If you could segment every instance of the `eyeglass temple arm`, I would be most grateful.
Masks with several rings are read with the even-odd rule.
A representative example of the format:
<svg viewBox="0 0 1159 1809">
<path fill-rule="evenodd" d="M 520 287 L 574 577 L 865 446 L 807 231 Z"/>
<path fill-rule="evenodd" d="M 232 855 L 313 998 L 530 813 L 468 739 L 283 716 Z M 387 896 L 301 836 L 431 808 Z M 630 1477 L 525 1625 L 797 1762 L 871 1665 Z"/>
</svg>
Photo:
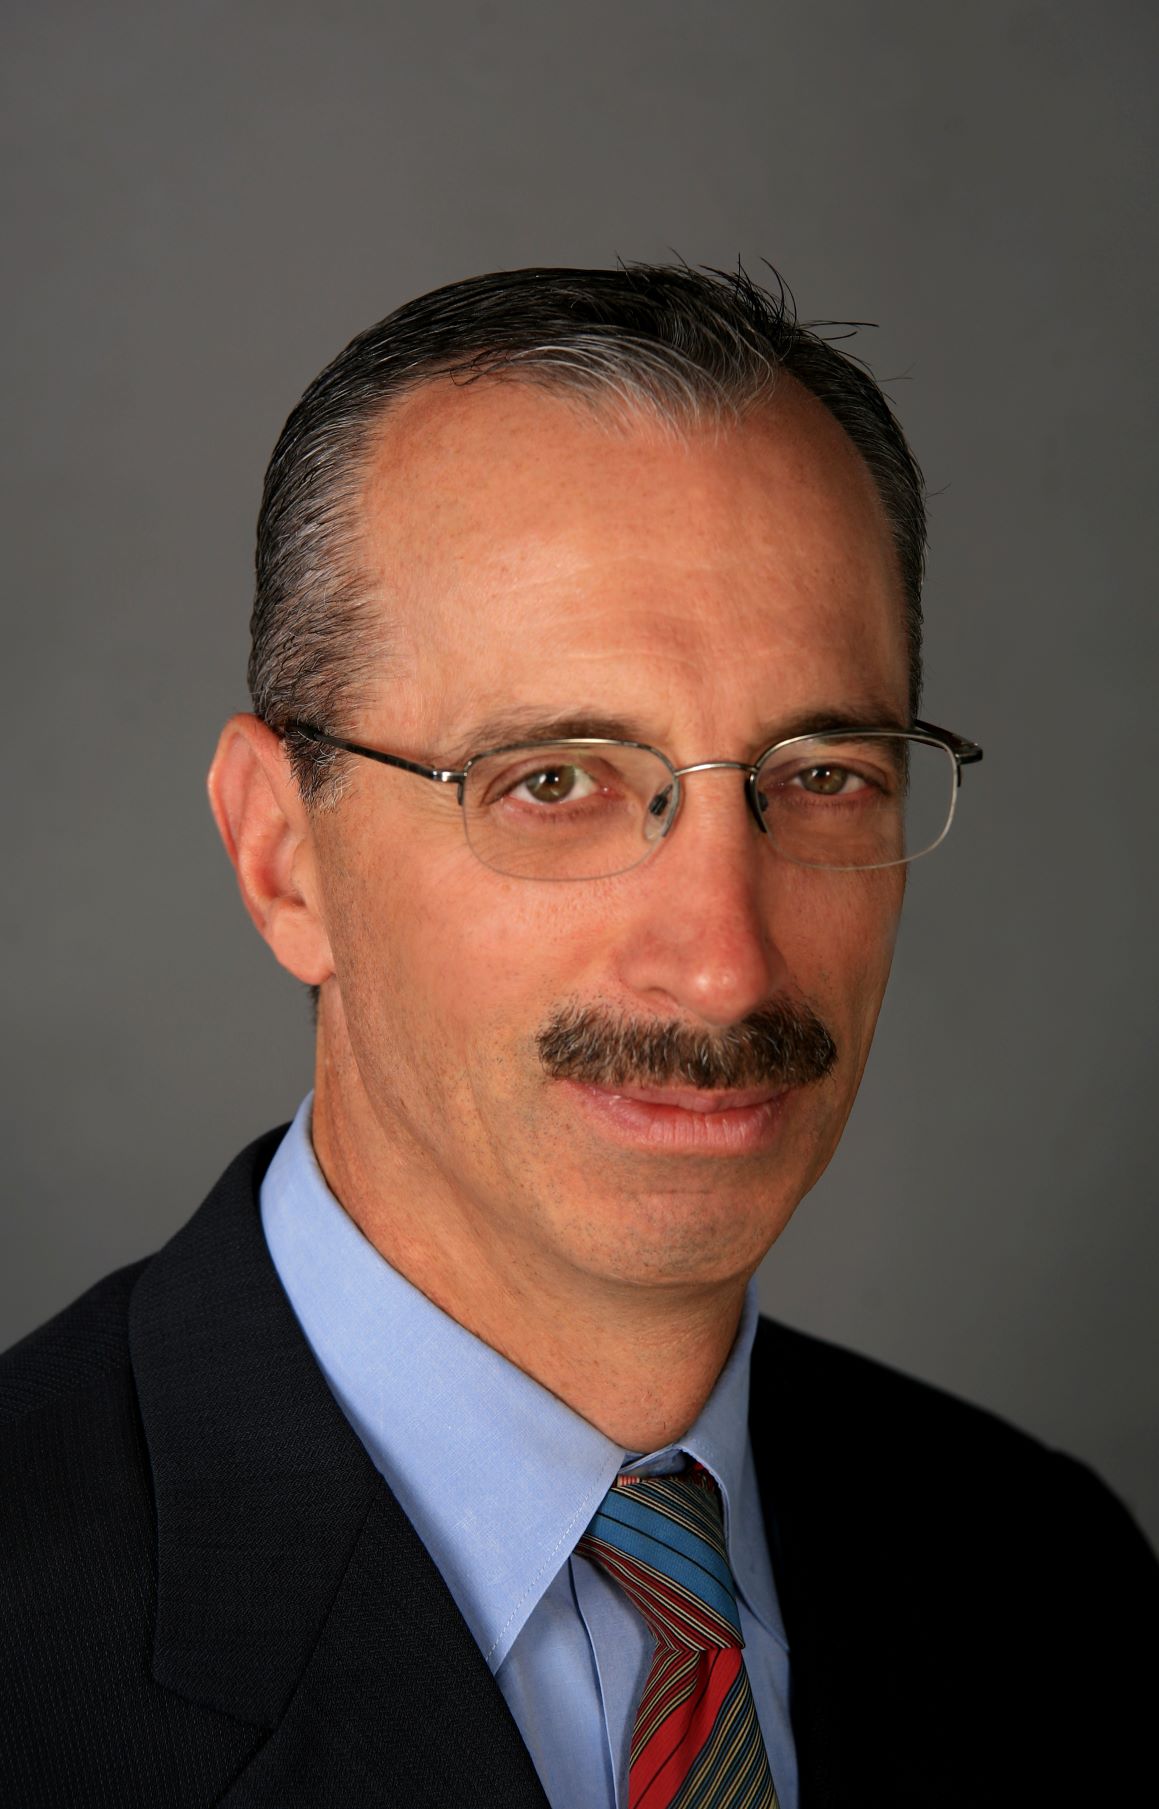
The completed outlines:
<svg viewBox="0 0 1159 1809">
<path fill-rule="evenodd" d="M 924 721 L 915 719 L 913 726 L 915 732 L 928 735 L 940 741 L 949 748 L 957 766 L 957 782 L 961 784 L 961 770 L 963 766 L 980 762 L 984 756 L 980 745 L 953 732 Z"/>
<path fill-rule="evenodd" d="M 316 743 L 336 748 L 437 782 L 462 784 L 466 776 L 463 771 L 429 767 L 331 735 L 299 721 L 295 720 L 286 724 L 285 733 L 294 732 Z"/>
</svg>

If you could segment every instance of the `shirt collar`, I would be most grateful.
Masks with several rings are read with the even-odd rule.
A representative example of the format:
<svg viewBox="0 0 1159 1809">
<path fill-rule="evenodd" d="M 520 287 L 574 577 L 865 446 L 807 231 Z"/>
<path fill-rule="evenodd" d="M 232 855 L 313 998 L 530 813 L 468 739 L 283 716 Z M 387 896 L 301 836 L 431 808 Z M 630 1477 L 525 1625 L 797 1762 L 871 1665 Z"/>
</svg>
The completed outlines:
<svg viewBox="0 0 1159 1809">
<path fill-rule="evenodd" d="M 263 1227 L 274 1265 L 308 1342 L 339 1404 L 426 1545 L 493 1672 L 498 1670 L 524 1624 L 567 1559 L 621 1467 L 641 1467 L 600 1431 L 433 1304 L 378 1254 L 330 1192 L 314 1155 L 309 1132 L 312 1095 L 307 1095 L 268 1170 L 260 1192 Z M 730 1556 L 739 1591 L 760 1620 L 784 1643 L 765 1545 L 747 1429 L 749 1359 L 758 1316 L 754 1290 L 750 1284 L 736 1344 L 709 1400 L 684 1441 L 650 1457 L 662 1464 L 682 1451 L 705 1465 L 721 1486 Z"/>
</svg>

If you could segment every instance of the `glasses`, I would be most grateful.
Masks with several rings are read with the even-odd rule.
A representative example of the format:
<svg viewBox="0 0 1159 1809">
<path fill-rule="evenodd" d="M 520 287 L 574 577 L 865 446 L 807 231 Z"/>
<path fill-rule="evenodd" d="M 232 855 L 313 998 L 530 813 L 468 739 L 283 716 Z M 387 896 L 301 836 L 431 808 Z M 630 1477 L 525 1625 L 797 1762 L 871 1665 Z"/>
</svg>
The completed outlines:
<svg viewBox="0 0 1159 1809">
<path fill-rule="evenodd" d="M 981 746 L 928 723 L 916 722 L 909 731 L 869 727 L 801 735 L 774 744 L 753 764 L 715 759 L 677 769 L 663 752 L 642 743 L 598 738 L 541 741 L 484 750 L 455 770 L 428 766 L 346 740 L 295 720 L 286 729 L 310 741 L 456 788 L 468 842 L 480 862 L 503 875 L 542 880 L 577 880 L 613 877 L 645 861 L 671 833 L 679 815 L 686 776 L 717 769 L 743 773 L 746 799 L 753 821 L 778 855 L 797 866 L 861 872 L 901 865 L 929 852 L 944 839 L 951 825 L 963 767 L 983 759 Z"/>
</svg>

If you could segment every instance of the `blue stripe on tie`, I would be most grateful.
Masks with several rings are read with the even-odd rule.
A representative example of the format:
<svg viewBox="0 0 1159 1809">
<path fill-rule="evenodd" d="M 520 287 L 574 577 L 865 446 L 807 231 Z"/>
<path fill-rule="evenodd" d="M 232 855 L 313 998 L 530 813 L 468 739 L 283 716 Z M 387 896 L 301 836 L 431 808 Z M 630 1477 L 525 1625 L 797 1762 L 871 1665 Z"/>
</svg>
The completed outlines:
<svg viewBox="0 0 1159 1809">
<path fill-rule="evenodd" d="M 647 1564 L 699 1599 L 740 1635 L 740 1623 L 728 1564 L 715 1547 L 660 1511 L 633 1497 L 631 1490 L 614 1490 L 594 1516 L 587 1531 L 634 1559 Z"/>
<path fill-rule="evenodd" d="M 649 1502 L 642 1488 L 619 1488 L 609 1492 L 597 1513 L 597 1517 L 613 1518 L 642 1535 L 656 1538 L 663 1547 L 679 1552 L 705 1569 L 733 1597 L 732 1575 L 725 1556 L 718 1546 Z"/>
</svg>

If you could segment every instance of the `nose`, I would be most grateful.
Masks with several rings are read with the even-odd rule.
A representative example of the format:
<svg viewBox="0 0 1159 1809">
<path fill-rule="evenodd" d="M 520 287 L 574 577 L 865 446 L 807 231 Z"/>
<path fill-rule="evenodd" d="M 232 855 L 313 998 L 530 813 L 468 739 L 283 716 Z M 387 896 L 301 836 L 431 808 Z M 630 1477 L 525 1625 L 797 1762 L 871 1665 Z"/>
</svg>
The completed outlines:
<svg viewBox="0 0 1159 1809">
<path fill-rule="evenodd" d="M 661 847 L 635 876 L 638 905 L 620 953 L 620 978 L 626 988 L 654 1008 L 659 1004 L 718 1029 L 736 1023 L 787 986 L 787 963 L 776 942 L 773 923 L 778 864 L 751 814 L 740 775 L 749 769 L 712 762 L 712 766 L 686 770 L 680 814 Z"/>
</svg>

